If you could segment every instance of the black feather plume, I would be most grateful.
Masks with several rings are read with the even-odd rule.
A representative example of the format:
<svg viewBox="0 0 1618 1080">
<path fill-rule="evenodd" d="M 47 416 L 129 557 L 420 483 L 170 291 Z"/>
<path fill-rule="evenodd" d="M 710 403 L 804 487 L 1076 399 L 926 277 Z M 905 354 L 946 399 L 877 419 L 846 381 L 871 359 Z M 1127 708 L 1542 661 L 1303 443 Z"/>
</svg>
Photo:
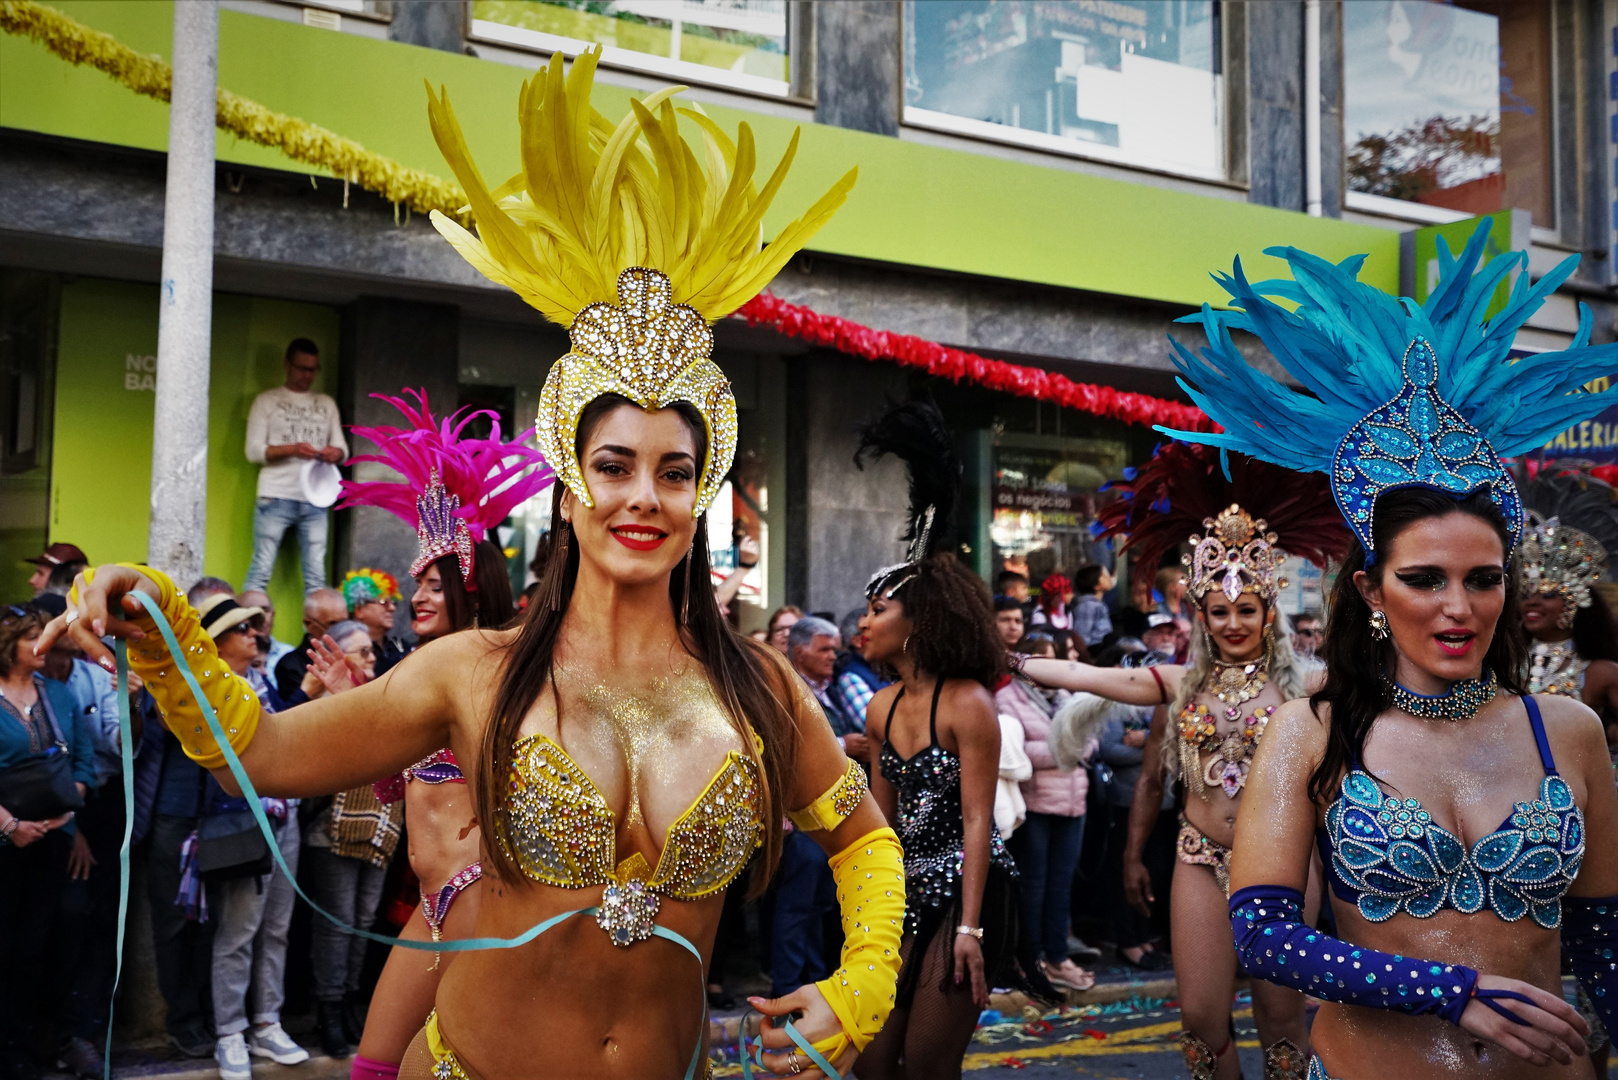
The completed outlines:
<svg viewBox="0 0 1618 1080">
<path fill-rule="evenodd" d="M 909 483 L 909 525 L 902 539 L 914 545 L 921 533 L 927 533 L 926 550 L 912 551 L 912 561 L 954 546 L 954 525 L 960 494 L 962 466 L 955 452 L 953 437 L 936 405 L 926 400 L 912 400 L 890 406 L 882 416 L 860 429 L 861 441 L 854 458 L 856 466 L 863 469 L 867 461 L 875 461 L 890 453 L 906 463 Z M 929 507 L 933 510 L 929 529 L 926 524 Z"/>
</svg>

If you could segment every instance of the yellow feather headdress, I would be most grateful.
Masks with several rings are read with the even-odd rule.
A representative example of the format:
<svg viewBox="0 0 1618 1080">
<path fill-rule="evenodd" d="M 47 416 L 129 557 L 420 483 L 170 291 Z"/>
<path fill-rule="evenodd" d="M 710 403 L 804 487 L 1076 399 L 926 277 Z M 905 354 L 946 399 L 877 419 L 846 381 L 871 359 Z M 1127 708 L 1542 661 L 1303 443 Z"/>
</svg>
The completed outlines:
<svg viewBox="0 0 1618 1080">
<path fill-rule="evenodd" d="M 578 57 L 565 73 L 561 53 L 522 87 L 519 104 L 522 171 L 491 191 L 473 162 L 445 91 L 429 92 L 429 116 L 435 140 L 468 196 L 476 235 L 434 210 L 432 223 L 472 266 L 569 330 L 571 351 L 554 365 L 542 390 L 537 428 L 542 452 L 561 480 L 588 506 L 594 507 L 573 448 L 579 416 L 590 401 L 604 393 L 619 393 L 650 410 L 687 400 L 702 413 L 710 447 L 699 481 L 695 514 L 708 508 L 730 468 L 736 445 L 736 406 L 728 381 L 711 359 L 711 321 L 727 316 L 758 293 L 844 202 L 858 172 L 853 168 L 805 213 L 764 246 L 761 222 L 797 152 L 798 132 L 761 190 L 754 183 L 756 156 L 751 130 L 743 122 L 734 141 L 698 108 L 676 109 L 669 99 L 684 87 L 670 87 L 631 103 L 632 112 L 614 127 L 590 103 L 599 47 Z M 678 131 L 682 114 L 700 129 L 704 152 L 701 161 Z"/>
</svg>

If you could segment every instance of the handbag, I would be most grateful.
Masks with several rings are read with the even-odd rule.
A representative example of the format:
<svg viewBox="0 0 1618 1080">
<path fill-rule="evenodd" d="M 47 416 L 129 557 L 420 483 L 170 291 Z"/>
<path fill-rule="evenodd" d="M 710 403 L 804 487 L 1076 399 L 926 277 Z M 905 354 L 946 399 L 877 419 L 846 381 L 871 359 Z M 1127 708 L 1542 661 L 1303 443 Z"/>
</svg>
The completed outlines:
<svg viewBox="0 0 1618 1080">
<path fill-rule="evenodd" d="M 39 687 L 39 701 L 55 741 L 44 752 L 0 772 L 0 804 L 20 820 L 31 821 L 49 820 L 83 808 L 85 804 L 72 775 L 71 755 L 44 686 Z"/>
<path fill-rule="evenodd" d="M 272 861 L 269 847 L 251 811 L 243 809 L 208 815 L 199 821 L 197 833 L 197 865 L 199 874 L 207 881 L 212 882 L 267 875 L 272 871 Z"/>
</svg>

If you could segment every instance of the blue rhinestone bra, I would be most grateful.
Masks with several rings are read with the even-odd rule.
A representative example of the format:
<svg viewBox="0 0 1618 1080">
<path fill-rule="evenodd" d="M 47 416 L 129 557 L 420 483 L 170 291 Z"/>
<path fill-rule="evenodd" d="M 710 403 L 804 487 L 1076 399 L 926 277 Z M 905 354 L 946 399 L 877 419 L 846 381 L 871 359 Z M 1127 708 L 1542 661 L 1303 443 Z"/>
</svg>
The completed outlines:
<svg viewBox="0 0 1618 1080">
<path fill-rule="evenodd" d="M 1401 912 L 1425 919 L 1446 908 L 1470 915 L 1486 908 L 1509 923 L 1527 916 L 1546 930 L 1561 926 L 1561 900 L 1578 874 L 1584 851 L 1584 822 L 1568 784 L 1556 773 L 1536 701 L 1530 696 L 1524 698 L 1545 772 L 1537 800 L 1519 801 L 1499 828 L 1467 848 L 1455 834 L 1435 824 L 1417 799 L 1387 796 L 1369 774 L 1359 767 L 1348 772 L 1317 836 L 1334 895 L 1354 905 L 1367 920 L 1380 923 Z"/>
</svg>

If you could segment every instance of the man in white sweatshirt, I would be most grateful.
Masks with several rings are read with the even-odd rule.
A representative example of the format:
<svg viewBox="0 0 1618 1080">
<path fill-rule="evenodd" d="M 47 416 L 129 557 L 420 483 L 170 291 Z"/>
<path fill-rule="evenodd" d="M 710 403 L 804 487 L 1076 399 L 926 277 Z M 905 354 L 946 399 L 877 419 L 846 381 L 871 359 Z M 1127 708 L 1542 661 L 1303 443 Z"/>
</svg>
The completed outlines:
<svg viewBox="0 0 1618 1080">
<path fill-rule="evenodd" d="M 335 464 L 348 455 L 336 404 L 330 396 L 309 391 L 320 368 L 318 348 L 310 339 L 296 338 L 288 345 L 285 356 L 286 384 L 256 395 L 249 414 L 246 441 L 247 460 L 261 465 L 254 516 L 254 551 L 243 591 L 262 590 L 267 586 L 279 546 L 289 527 L 297 530 L 306 593 L 324 586 L 328 522 L 326 509 L 305 501 L 301 476 L 306 461 L 317 460 Z"/>
</svg>

